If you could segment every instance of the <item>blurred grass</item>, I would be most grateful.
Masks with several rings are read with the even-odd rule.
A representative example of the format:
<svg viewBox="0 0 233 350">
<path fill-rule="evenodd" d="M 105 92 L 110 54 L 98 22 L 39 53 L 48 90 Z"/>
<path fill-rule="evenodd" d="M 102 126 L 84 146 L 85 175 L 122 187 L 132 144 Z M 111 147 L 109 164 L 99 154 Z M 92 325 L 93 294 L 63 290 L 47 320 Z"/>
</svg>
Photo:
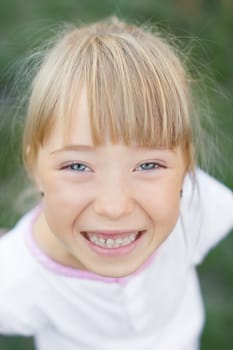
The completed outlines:
<svg viewBox="0 0 233 350">
<path fill-rule="evenodd" d="M 92 0 L 46 0 L 0 0 L 0 100 L 0 227 L 11 227 L 17 220 L 21 206 L 17 199 L 27 183 L 25 174 L 21 171 L 20 148 L 20 121 L 15 120 L 14 93 L 10 88 L 12 81 L 12 75 L 8 71 L 13 64 L 16 71 L 21 68 L 14 63 L 23 57 L 29 51 L 47 39 L 54 30 L 56 23 L 93 21 L 114 14 L 141 22 L 151 22 L 169 30 L 180 38 L 190 51 L 192 57 L 194 71 L 199 70 L 204 73 L 203 77 L 215 121 L 222 133 L 221 150 L 226 160 L 217 165 L 217 175 L 228 186 L 233 187 L 233 159 L 232 155 L 233 113 L 233 71 L 232 67 L 233 49 L 233 2 L 229 0 L 176 0 L 172 1 L 168 0 L 159 1 L 151 0 L 117 0 L 103 0 L 99 2 Z M 202 350 L 230 349 L 233 345 L 233 264 L 232 260 L 233 242 L 233 234 L 212 251 L 199 269 L 206 309 L 206 324 L 202 340 Z M 19 337 L 14 338 L 0 337 L 0 350 L 33 350 L 32 340 Z M 13 126 L 16 132 L 12 133 Z M 190 41 L 195 44 L 190 46 Z"/>
</svg>

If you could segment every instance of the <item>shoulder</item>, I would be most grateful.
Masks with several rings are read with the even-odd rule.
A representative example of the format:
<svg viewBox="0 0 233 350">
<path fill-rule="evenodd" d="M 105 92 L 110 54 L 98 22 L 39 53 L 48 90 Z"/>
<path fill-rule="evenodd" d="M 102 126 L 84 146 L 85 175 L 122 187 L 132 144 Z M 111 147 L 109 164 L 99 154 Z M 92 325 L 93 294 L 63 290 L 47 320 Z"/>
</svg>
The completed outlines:
<svg viewBox="0 0 233 350">
<path fill-rule="evenodd" d="M 24 239 L 27 228 L 26 222 L 30 219 L 27 216 L 22 218 L 16 226 L 10 231 L 4 234 L 0 239 L 0 292 L 3 288 L 7 288 L 9 283 L 16 284 L 20 280 L 30 273 L 33 267 L 33 264 L 31 264 L 31 258 L 29 253 L 25 245 L 25 241 Z"/>
<path fill-rule="evenodd" d="M 219 223 L 224 230 L 230 230 L 233 225 L 233 195 L 232 191 L 223 184 L 216 179 L 200 169 L 196 169 L 193 181 L 191 176 L 187 176 L 184 183 L 184 198 L 182 199 L 181 208 L 187 212 L 190 207 L 190 213 L 196 215 L 201 215 L 202 221 Z"/>
<path fill-rule="evenodd" d="M 195 172 L 194 173 L 194 181 L 191 180 L 192 176 L 188 174 L 185 179 L 184 186 L 188 189 L 189 193 L 191 191 L 198 192 L 198 190 L 202 190 L 203 188 L 208 191 L 210 191 L 214 194 L 219 194 L 224 197 L 227 196 L 231 203 L 232 205 L 232 193 L 231 189 L 230 189 L 218 180 L 206 172 L 199 168 L 196 168 Z M 202 194 L 201 192 L 198 193 Z"/>
<path fill-rule="evenodd" d="M 186 235 L 193 254 L 192 258 L 194 263 L 200 263 L 209 250 L 213 247 L 230 232 L 233 227 L 233 194 L 231 190 L 210 175 L 199 169 L 196 169 L 194 184 L 189 176 L 186 177 L 184 185 L 184 194 L 181 205 L 181 213 Z"/>
<path fill-rule="evenodd" d="M 26 246 L 25 241 L 25 230 L 30 229 L 31 213 L 21 219 L 14 229 L 3 235 L 0 239 L 0 333 L 9 334 L 13 333 L 18 334 L 29 335 L 33 333 L 33 329 L 38 328 L 38 324 L 41 322 L 39 314 L 37 318 L 36 302 L 38 295 L 42 288 L 41 286 L 39 269 L 35 261 Z"/>
</svg>

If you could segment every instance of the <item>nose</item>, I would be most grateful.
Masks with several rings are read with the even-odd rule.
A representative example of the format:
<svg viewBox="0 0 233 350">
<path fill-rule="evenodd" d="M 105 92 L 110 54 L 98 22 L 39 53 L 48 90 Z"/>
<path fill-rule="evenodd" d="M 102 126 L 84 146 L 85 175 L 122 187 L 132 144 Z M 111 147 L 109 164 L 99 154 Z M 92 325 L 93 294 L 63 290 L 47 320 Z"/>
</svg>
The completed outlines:
<svg viewBox="0 0 233 350">
<path fill-rule="evenodd" d="M 115 220 L 128 215 L 133 211 L 133 205 L 134 207 L 133 199 L 128 190 L 119 185 L 113 183 L 105 184 L 106 185 L 100 187 L 96 196 L 94 203 L 94 210 L 97 215 L 104 216 L 112 220 Z"/>
</svg>

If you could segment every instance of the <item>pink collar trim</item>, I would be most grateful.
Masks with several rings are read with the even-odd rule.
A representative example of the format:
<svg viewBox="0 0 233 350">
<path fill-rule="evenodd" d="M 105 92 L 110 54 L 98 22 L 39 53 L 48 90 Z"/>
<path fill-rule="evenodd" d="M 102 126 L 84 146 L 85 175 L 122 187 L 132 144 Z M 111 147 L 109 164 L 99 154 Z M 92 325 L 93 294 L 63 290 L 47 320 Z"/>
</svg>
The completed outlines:
<svg viewBox="0 0 233 350">
<path fill-rule="evenodd" d="M 56 261 L 47 255 L 37 244 L 33 236 L 32 226 L 41 208 L 40 209 L 40 205 L 27 215 L 26 214 L 27 219 L 29 214 L 29 226 L 25 231 L 25 241 L 28 248 L 33 257 L 42 265 L 47 269 L 59 275 L 67 277 L 84 279 L 98 281 L 106 283 L 117 283 L 125 285 L 130 280 L 146 269 L 152 262 L 156 253 L 156 252 L 151 255 L 143 264 L 140 268 L 129 276 L 116 278 L 110 277 L 105 277 L 86 270 L 82 270 L 67 266 L 60 263 Z"/>
</svg>

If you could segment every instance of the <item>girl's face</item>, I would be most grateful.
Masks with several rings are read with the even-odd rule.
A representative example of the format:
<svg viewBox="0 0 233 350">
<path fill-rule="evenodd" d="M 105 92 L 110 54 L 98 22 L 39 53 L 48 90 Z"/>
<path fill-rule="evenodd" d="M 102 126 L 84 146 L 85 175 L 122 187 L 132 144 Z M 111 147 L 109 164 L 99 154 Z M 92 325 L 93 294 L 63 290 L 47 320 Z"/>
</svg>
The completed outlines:
<svg viewBox="0 0 233 350">
<path fill-rule="evenodd" d="M 89 121 L 86 96 L 83 92 L 80 98 L 67 140 L 67 146 L 63 146 L 63 133 L 57 126 L 53 129 L 50 136 L 44 146 L 40 148 L 34 171 L 35 179 L 39 190 L 45 193 L 42 213 L 35 224 L 34 231 L 35 237 L 38 243 L 51 257 L 64 264 L 78 268 L 89 270 L 101 275 L 115 277 L 125 276 L 137 270 L 168 236 L 175 225 L 179 215 L 180 193 L 185 172 L 185 163 L 182 151 L 178 146 L 175 150 L 141 148 L 136 145 L 126 146 L 120 143 L 115 145 L 107 141 L 104 146 L 94 147 L 92 140 Z"/>
</svg>

